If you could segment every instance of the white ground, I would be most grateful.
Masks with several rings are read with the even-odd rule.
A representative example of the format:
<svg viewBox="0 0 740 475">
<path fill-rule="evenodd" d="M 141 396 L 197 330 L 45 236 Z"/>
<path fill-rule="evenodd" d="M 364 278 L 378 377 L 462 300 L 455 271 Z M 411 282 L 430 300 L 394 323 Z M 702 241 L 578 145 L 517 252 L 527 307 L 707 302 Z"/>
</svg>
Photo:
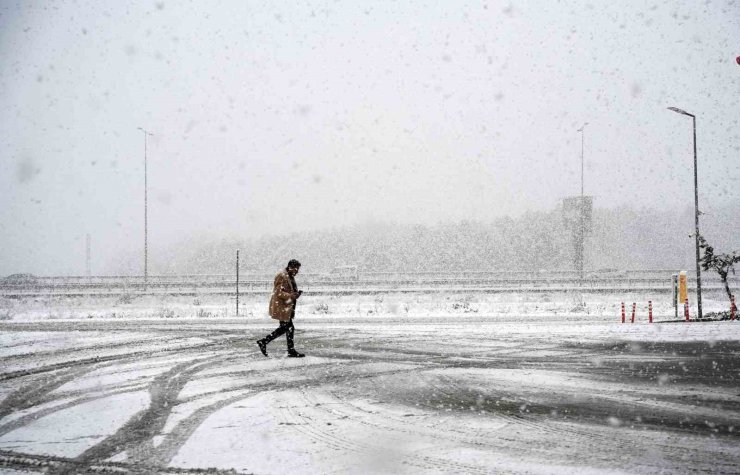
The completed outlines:
<svg viewBox="0 0 740 475">
<path fill-rule="evenodd" d="M 671 307 L 648 295 L 612 296 L 433 294 L 322 298 L 303 300 L 296 323 L 298 348 L 309 355 L 302 359 L 285 358 L 283 338 L 269 345 L 270 358 L 263 358 L 253 342 L 276 326 L 264 314 L 262 300 L 246 300 L 239 319 L 224 310 L 230 302 L 185 298 L 116 304 L 104 301 L 3 302 L 12 319 L 0 322 L 0 399 L 0 469 L 12 473 L 109 471 L 158 472 L 209 469 L 213 472 L 274 473 L 740 473 L 740 322 L 646 323 L 645 310 L 635 324 L 619 324 L 619 303 L 654 299 L 656 321 L 673 319 Z M 706 309 L 723 310 L 721 297 L 706 300 Z"/>
</svg>

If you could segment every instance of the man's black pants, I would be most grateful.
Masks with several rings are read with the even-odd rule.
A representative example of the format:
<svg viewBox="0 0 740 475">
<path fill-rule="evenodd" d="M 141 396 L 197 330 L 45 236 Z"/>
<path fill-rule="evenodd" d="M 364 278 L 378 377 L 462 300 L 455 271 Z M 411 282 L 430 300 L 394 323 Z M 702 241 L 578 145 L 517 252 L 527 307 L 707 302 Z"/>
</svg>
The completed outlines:
<svg viewBox="0 0 740 475">
<path fill-rule="evenodd" d="M 294 351 L 294 343 L 293 339 L 294 335 L 294 327 L 292 319 L 287 321 L 279 321 L 279 327 L 270 334 L 264 338 L 265 345 L 277 338 L 283 334 L 286 334 L 287 343 L 287 347 L 288 351 Z"/>
</svg>

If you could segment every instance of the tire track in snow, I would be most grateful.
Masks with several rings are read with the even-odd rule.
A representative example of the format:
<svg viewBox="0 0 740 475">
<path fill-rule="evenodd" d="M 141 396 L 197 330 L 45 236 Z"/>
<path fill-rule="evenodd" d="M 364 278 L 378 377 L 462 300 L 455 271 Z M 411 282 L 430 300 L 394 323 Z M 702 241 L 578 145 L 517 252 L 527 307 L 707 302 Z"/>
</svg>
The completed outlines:
<svg viewBox="0 0 740 475">
<path fill-rule="evenodd" d="M 545 433 L 552 434 L 557 440 L 564 441 L 577 440 L 579 448 L 585 446 L 591 454 L 592 460 L 597 459 L 607 468 L 616 459 L 621 457 L 625 454 L 630 454 L 631 458 L 640 457 L 640 467 L 658 471 L 665 470 L 664 466 L 659 464 L 650 454 L 657 449 L 663 458 L 667 458 L 680 465 L 692 448 L 686 444 L 663 443 L 651 437 L 649 444 L 636 444 L 635 439 L 637 432 L 625 433 L 620 427 L 610 427 L 607 434 L 603 425 L 585 426 L 581 423 L 577 423 L 554 421 L 553 423 L 523 414 L 514 415 L 498 412 L 498 416 L 520 426 L 530 428 L 536 433 Z M 443 376 L 437 390 L 441 392 L 446 392 L 449 396 L 458 398 L 467 391 L 472 391 L 467 387 L 462 385 L 454 378 Z M 551 451 L 543 451 L 539 451 L 550 458 L 554 455 Z M 533 450 L 532 446 L 526 446 L 525 450 Z M 640 434 L 643 439 L 650 434 Z M 727 454 L 715 454 L 726 458 Z M 704 463 L 711 464 L 711 460 Z"/>
<path fill-rule="evenodd" d="M 76 465 L 91 465 L 100 463 L 113 456 L 124 451 L 131 455 L 135 464 L 153 448 L 153 439 L 163 428 L 181 390 L 193 374 L 203 369 L 218 364 L 223 357 L 218 355 L 179 364 L 166 372 L 156 377 L 149 387 L 151 401 L 149 407 L 141 411 L 134 416 L 114 433 L 88 449 L 73 459 Z M 66 470 L 63 466 L 58 473 L 62 473 Z"/>
<path fill-rule="evenodd" d="M 127 440 L 128 461 L 115 463 L 93 458 L 85 462 L 56 456 L 49 466 L 52 472 L 65 464 L 72 471 L 88 471 L 95 470 L 124 473 L 203 473 L 193 469 L 167 469 L 166 465 L 207 418 L 224 407 L 259 391 L 299 390 L 310 406 L 311 388 L 346 388 L 338 393 L 329 393 L 342 404 L 304 409 L 296 406 L 281 409 L 279 414 L 287 421 L 295 421 L 297 430 L 308 427 L 300 419 L 304 416 L 313 417 L 312 435 L 305 434 L 311 440 L 325 439 L 327 444 L 338 444 L 334 450 L 364 455 L 375 450 L 372 444 L 363 444 L 361 440 L 346 440 L 340 427 L 322 425 L 321 421 L 346 415 L 352 424 L 364 422 L 372 429 L 424 435 L 438 429 L 438 437 L 458 444 L 462 447 L 497 447 L 495 443 L 484 439 L 491 434 L 475 429 L 464 432 L 440 423 L 425 425 L 414 419 L 407 420 L 385 412 L 378 416 L 362 417 L 363 406 L 350 403 L 348 394 L 365 390 L 371 385 L 372 394 L 384 394 L 384 388 L 376 378 L 396 378 L 403 374 L 437 369 L 494 368 L 509 369 L 541 365 L 588 375 L 588 371 L 577 364 L 580 350 L 550 358 L 529 358 L 525 346 L 529 344 L 536 353 L 540 340 L 504 347 L 490 359 L 492 349 L 462 354 L 454 350 L 430 351 L 392 347 L 386 348 L 337 344 L 334 332 L 326 336 L 330 341 L 329 349 L 317 349 L 311 354 L 327 357 L 334 362 L 321 362 L 313 366 L 278 366 L 290 379 L 281 381 L 273 366 L 258 371 L 248 366 L 251 361 L 266 361 L 253 351 L 243 349 L 249 346 L 244 335 L 211 342 L 203 346 L 177 347 L 161 352 L 135 351 L 107 361 L 85 359 L 71 360 L 72 365 L 11 378 L 12 382 L 31 381 L 22 391 L 33 395 L 33 383 L 48 393 L 55 392 L 53 378 L 71 377 L 73 381 L 91 370 L 163 355 L 192 359 L 209 350 L 219 351 L 222 358 L 217 364 L 233 364 L 234 359 L 247 358 L 247 367 L 212 375 L 204 368 L 183 366 L 182 371 L 189 382 L 207 383 L 208 378 L 244 379 L 243 384 L 175 400 L 174 404 L 202 401 L 207 404 L 183 419 L 169 434 L 154 433 L 154 425 Z M 588 460 L 565 452 L 556 458 L 573 464 L 594 467 L 604 466 L 631 471 L 658 471 L 683 467 L 689 470 L 704 470 L 713 453 L 727 449 L 722 446 L 716 449 L 708 443 L 691 450 L 690 442 L 677 441 L 679 446 L 669 452 L 666 444 L 654 444 L 656 437 L 648 439 L 659 451 L 661 456 L 670 458 L 670 466 L 647 461 L 635 437 L 641 434 L 624 428 L 611 429 L 603 422 L 613 404 L 619 404 L 619 395 L 592 407 L 602 415 L 602 424 L 592 429 L 585 419 L 568 422 L 553 421 L 535 414 L 508 414 L 509 410 L 517 410 L 519 398 L 528 404 L 530 391 L 546 391 L 548 387 L 528 381 L 508 392 L 492 392 L 517 403 L 498 412 L 493 410 L 484 417 L 505 421 L 509 428 L 522 427 L 519 432 L 514 431 L 508 440 L 510 447 L 521 448 L 525 440 L 536 440 L 545 444 L 526 449 L 545 456 L 558 455 L 551 448 L 566 439 L 590 454 Z M 443 375 L 439 378 L 426 378 L 436 385 L 433 389 L 449 401 L 475 401 L 475 396 L 485 390 L 475 388 L 454 375 Z M 428 472 L 472 472 L 471 468 L 448 459 L 441 459 L 445 466 L 423 449 L 406 464 Z M 406 395 L 397 392 L 379 397 L 393 403 L 413 405 L 413 392 Z M 414 368 L 394 371 L 373 371 L 369 364 L 379 362 L 407 365 Z M 716 470 L 731 472 L 738 468 L 737 458 L 733 464 L 725 452 L 717 461 Z M 160 382 L 160 390 L 167 392 L 177 392 L 177 374 L 173 374 Z M 26 456 L 10 451 L 0 452 L 0 464 L 7 458 Z M 194 337 L 209 338 L 215 333 L 200 329 L 192 332 Z M 626 455 L 641 458 L 636 464 L 619 463 Z M 693 460 L 688 466 L 682 456 L 698 454 L 704 460 Z M 683 433 L 655 432 L 667 436 L 668 443 Z M 85 397 L 82 392 L 67 391 L 64 396 Z M 30 463 L 44 463 L 42 458 L 29 455 Z M 225 398 L 210 404 L 208 398 L 220 394 Z M 458 403 L 451 406 L 452 414 L 465 408 Z M 153 447 L 153 436 L 162 436 L 162 443 Z M 32 408 L 49 400 L 41 398 L 30 404 Z M 107 391 L 126 390 L 124 386 L 110 386 Z M 22 400 L 23 392 L 18 389 L 14 400 Z M 9 414 L 15 413 L 7 397 Z M 43 389 L 44 381 L 50 385 L 48 390 Z M 229 473 L 229 471 L 211 471 L 208 473 Z M 668 404 L 671 410 L 682 409 Z M 336 365 L 336 359 L 342 359 L 341 365 Z M 250 378 L 251 373 L 261 378 Z M 79 370 L 79 376 L 71 375 Z"/>
<path fill-rule="evenodd" d="M 336 449 L 371 455 L 387 453 L 389 446 L 348 439 L 346 435 L 339 435 L 324 427 L 338 427 L 326 419 L 315 420 L 297 408 L 293 405 L 286 405 L 281 407 L 286 422 L 296 427 L 296 429 L 311 438 Z M 428 470 L 440 471 L 446 473 L 452 472 L 459 473 L 490 473 L 487 469 L 474 465 L 442 459 L 428 455 L 408 452 L 399 456 L 400 463 Z M 431 434 L 410 430 L 399 430 L 398 428 L 375 424 L 353 417 L 345 413 L 340 413 L 340 419 L 348 418 L 350 422 L 381 430 L 386 432 L 390 430 L 416 436 L 423 436 L 429 438 Z M 323 404 L 317 403 L 315 399 L 309 396 L 304 387 L 299 392 L 305 403 L 304 407 L 329 414 L 333 413 L 333 409 L 326 409 Z M 383 373 L 375 376 L 388 376 L 387 372 Z"/>
<path fill-rule="evenodd" d="M 334 434 L 330 431 L 320 428 L 327 423 L 319 420 L 315 421 L 291 405 L 281 406 L 285 421 L 293 426 L 300 432 L 304 434 L 310 439 L 320 442 L 324 445 L 340 451 L 349 451 L 354 453 L 375 456 L 382 454 L 388 450 L 387 446 L 354 441 Z M 399 463 L 416 467 L 426 470 L 442 471 L 444 473 L 477 473 L 486 474 L 490 471 L 479 467 L 431 457 L 411 454 L 405 454 L 400 457 Z"/>
<path fill-rule="evenodd" d="M 0 374 L 0 382 L 43 373 L 47 373 L 70 368 L 70 367 L 91 365 L 99 363 L 127 361 L 137 361 L 144 357 L 181 351 L 187 351 L 211 349 L 215 349 L 229 345 L 230 341 L 223 341 L 218 341 L 204 342 L 193 344 L 133 351 L 126 352 L 126 353 L 73 359 L 56 363 L 47 364 L 25 369 L 7 372 Z M 114 345 L 110 347 L 106 345 L 98 345 L 87 351 L 107 351 L 121 345 Z M 242 340 L 242 338 L 234 338 L 230 340 Z M 69 352 L 74 355 L 80 352 Z"/>
<path fill-rule="evenodd" d="M 24 454 L 18 454 L 12 451 L 0 450 L 0 467 L 4 467 L 17 470 L 25 470 L 42 471 L 46 473 L 63 473 L 67 474 L 90 473 L 137 474 L 159 474 L 163 475 L 194 474 L 237 475 L 237 471 L 208 468 L 189 469 L 164 467 L 145 464 L 134 464 L 111 462 L 102 462 L 90 464 L 81 463 L 73 459 L 55 456 Z"/>
</svg>

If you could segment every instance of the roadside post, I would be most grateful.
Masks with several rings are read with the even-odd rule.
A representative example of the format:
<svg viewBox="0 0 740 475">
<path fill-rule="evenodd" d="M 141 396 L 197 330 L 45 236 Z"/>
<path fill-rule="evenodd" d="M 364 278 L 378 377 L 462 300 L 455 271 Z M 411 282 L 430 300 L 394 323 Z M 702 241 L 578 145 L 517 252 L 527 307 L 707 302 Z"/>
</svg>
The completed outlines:
<svg viewBox="0 0 740 475">
<path fill-rule="evenodd" d="M 688 321 L 690 320 L 689 313 L 688 299 L 687 280 L 687 275 L 686 271 L 681 271 L 678 278 L 679 282 L 679 301 L 683 303 L 684 305 L 685 320 Z"/>
<path fill-rule="evenodd" d="M 648 309 L 649 323 L 653 323 L 653 314 L 652 301 L 649 301 L 648 304 Z"/>
<path fill-rule="evenodd" d="M 690 321 L 690 317 L 688 300 L 687 298 L 684 304 L 685 319 L 686 323 Z"/>
<path fill-rule="evenodd" d="M 679 301 L 678 286 L 678 274 L 672 274 L 672 287 L 673 291 L 672 296 L 673 305 L 674 307 L 675 319 L 678 320 L 678 305 Z"/>
<path fill-rule="evenodd" d="M 238 318 L 239 314 L 239 249 L 237 249 L 236 252 L 236 315 Z"/>
<path fill-rule="evenodd" d="M 623 301 L 621 304 L 621 323 L 625 324 L 625 305 Z"/>
<path fill-rule="evenodd" d="M 636 308 L 636 304 L 637 303 L 633 302 L 632 309 L 631 319 L 631 323 L 634 323 L 635 321 Z"/>
</svg>

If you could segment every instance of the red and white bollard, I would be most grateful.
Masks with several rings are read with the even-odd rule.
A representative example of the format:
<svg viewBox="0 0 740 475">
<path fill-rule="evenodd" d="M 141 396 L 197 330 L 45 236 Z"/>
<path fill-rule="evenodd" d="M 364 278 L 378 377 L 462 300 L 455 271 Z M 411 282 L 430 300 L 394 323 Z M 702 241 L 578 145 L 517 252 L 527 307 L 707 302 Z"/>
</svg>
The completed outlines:
<svg viewBox="0 0 740 475">
<path fill-rule="evenodd" d="M 684 304 L 685 320 L 685 321 L 689 322 L 690 320 L 689 307 L 688 300 L 687 298 Z"/>
<path fill-rule="evenodd" d="M 621 304 L 621 323 L 625 323 L 625 305 L 623 301 Z"/>
<path fill-rule="evenodd" d="M 733 294 L 731 297 L 731 301 L 730 318 L 731 320 L 735 320 L 735 317 L 737 309 L 735 302 L 735 297 Z"/>
<path fill-rule="evenodd" d="M 649 323 L 653 323 L 653 316 L 652 301 L 650 301 L 649 300 L 648 305 Z"/>
<path fill-rule="evenodd" d="M 634 323 L 635 319 L 636 309 L 636 303 L 633 303 L 632 307 L 631 322 L 632 323 Z"/>
</svg>

